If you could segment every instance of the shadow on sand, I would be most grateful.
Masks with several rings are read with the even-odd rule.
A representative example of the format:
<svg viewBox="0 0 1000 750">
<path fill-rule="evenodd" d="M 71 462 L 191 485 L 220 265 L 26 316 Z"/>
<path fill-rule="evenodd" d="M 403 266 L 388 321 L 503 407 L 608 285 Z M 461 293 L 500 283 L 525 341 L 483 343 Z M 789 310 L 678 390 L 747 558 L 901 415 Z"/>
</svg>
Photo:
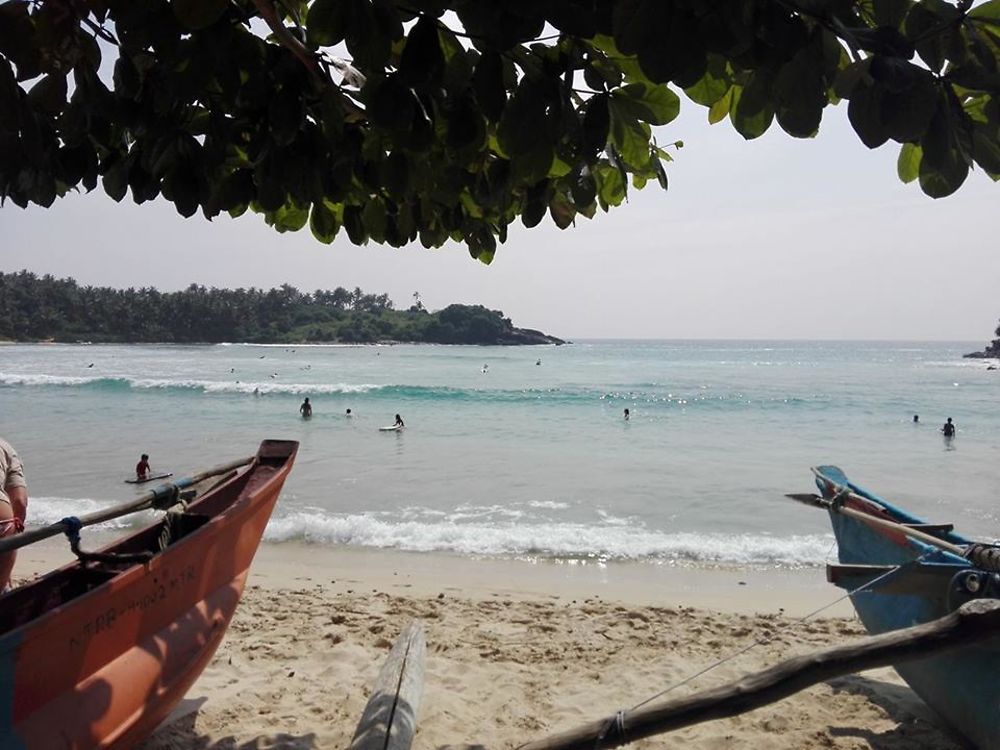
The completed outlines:
<svg viewBox="0 0 1000 750">
<path fill-rule="evenodd" d="M 316 737 L 311 733 L 299 735 L 278 732 L 274 734 L 259 736 L 251 740 L 239 743 L 232 736 L 214 740 L 200 733 L 195 726 L 197 717 L 197 711 L 204 699 L 190 702 L 198 705 L 173 721 L 169 721 L 160 727 L 148 740 L 137 746 L 135 750 L 317 750 Z"/>
<path fill-rule="evenodd" d="M 832 735 L 842 737 L 854 737 L 864 741 L 873 750 L 966 750 L 973 747 L 950 731 L 930 708 L 908 687 L 860 675 L 850 675 L 829 680 L 827 684 L 836 692 L 862 696 L 885 711 L 889 719 L 899 724 L 895 728 L 881 733 L 846 724 L 829 729 Z"/>
</svg>

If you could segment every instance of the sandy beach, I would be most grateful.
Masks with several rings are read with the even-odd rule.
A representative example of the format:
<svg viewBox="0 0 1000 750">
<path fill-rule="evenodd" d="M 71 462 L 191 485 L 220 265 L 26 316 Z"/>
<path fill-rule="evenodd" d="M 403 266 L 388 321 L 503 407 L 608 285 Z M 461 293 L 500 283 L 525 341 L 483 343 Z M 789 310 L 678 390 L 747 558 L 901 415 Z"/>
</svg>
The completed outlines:
<svg viewBox="0 0 1000 750">
<path fill-rule="evenodd" d="M 671 692 L 672 698 L 717 685 L 790 656 L 859 638 L 864 632 L 844 601 L 803 622 L 802 616 L 836 599 L 838 591 L 824 582 L 822 571 L 709 571 L 643 564 L 555 564 L 284 544 L 261 547 L 241 604 L 216 657 L 171 718 L 142 746 L 142 750 L 347 748 L 375 678 L 397 633 L 412 619 L 423 622 L 428 646 L 424 695 L 414 747 L 424 749 L 465 743 L 507 749 L 631 707 L 756 641 L 771 639 Z M 928 710 L 889 668 L 825 682 L 787 700 L 732 719 L 711 722 L 634 744 L 638 747 L 809 749 L 948 750 L 961 746 L 937 726 Z M 17 571 L 23 581 L 67 558 L 62 544 L 54 542 L 22 552 Z"/>
</svg>

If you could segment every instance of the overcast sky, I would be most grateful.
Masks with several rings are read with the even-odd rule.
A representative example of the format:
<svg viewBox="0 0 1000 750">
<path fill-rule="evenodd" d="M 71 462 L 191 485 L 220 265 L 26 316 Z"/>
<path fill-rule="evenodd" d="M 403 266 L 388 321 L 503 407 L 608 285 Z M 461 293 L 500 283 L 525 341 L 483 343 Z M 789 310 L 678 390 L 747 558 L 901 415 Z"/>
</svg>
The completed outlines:
<svg viewBox="0 0 1000 750">
<path fill-rule="evenodd" d="M 461 244 L 435 250 L 350 245 L 344 232 L 331 247 L 315 242 L 308 230 L 279 236 L 250 212 L 239 219 L 182 219 L 165 200 L 134 206 L 130 196 L 118 205 L 99 192 L 62 198 L 50 209 L 22 210 L 8 203 L 0 211 L 0 268 L 75 277 L 84 284 L 180 289 L 193 282 L 221 287 L 293 285 L 304 290 L 341 286 L 390 295 L 398 307 L 408 307 L 416 290 L 431 310 L 457 301 L 501 310 L 517 324 L 569 338 L 780 338 L 954 340 L 987 342 L 1000 316 L 1000 269 L 996 233 L 988 227 L 1000 189 L 978 170 L 955 196 L 935 201 L 895 177 L 896 145 L 870 151 L 859 142 L 847 122 L 845 105 L 829 109 L 817 139 L 793 140 L 775 124 L 763 138 L 746 143 L 727 122 L 708 127 L 704 109 L 684 99 L 681 118 L 656 132 L 661 143 L 681 139 L 686 145 L 668 167 L 669 193 L 653 185 L 630 193 L 630 203 L 561 232 L 548 219 L 531 231 L 517 224 L 489 267 L 471 259 Z"/>
</svg>

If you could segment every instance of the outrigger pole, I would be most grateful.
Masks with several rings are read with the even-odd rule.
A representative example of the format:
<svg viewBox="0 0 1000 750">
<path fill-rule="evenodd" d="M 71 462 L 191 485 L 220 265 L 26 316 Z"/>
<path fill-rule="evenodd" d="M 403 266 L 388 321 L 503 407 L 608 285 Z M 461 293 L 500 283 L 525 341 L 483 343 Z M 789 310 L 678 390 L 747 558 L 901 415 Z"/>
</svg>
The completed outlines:
<svg viewBox="0 0 1000 750">
<path fill-rule="evenodd" d="M 67 518 L 47 526 L 23 532 L 14 536 L 0 539 L 0 554 L 18 549 L 39 541 L 85 527 L 105 522 L 126 515 L 150 509 L 163 509 L 170 506 L 178 499 L 180 491 L 190 487 L 208 478 L 228 473 L 253 462 L 256 457 L 252 456 L 216 466 L 193 475 L 162 484 L 129 502 L 87 514 L 79 517 Z"/>
</svg>

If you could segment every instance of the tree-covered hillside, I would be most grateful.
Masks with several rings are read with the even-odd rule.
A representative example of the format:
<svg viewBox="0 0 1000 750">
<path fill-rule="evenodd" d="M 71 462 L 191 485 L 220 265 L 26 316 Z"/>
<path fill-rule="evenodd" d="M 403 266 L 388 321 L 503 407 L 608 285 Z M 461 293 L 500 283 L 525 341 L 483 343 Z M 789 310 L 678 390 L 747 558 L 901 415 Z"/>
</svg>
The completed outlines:
<svg viewBox="0 0 1000 750">
<path fill-rule="evenodd" d="M 352 291 L 342 288 L 304 293 L 287 284 L 271 289 L 215 289 L 193 284 L 181 292 L 161 292 L 151 287 L 122 289 L 79 285 L 75 280 L 23 272 L 0 275 L 0 338 L 22 341 L 159 342 L 187 343 L 237 341 L 268 343 L 329 342 L 362 343 L 388 341 L 464 344 L 543 344 L 564 342 L 536 331 L 516 328 L 502 313 L 482 307 L 455 304 L 433 313 L 424 309 L 418 294 L 408 310 L 396 310 L 387 294 L 367 294 L 357 287 Z"/>
</svg>

